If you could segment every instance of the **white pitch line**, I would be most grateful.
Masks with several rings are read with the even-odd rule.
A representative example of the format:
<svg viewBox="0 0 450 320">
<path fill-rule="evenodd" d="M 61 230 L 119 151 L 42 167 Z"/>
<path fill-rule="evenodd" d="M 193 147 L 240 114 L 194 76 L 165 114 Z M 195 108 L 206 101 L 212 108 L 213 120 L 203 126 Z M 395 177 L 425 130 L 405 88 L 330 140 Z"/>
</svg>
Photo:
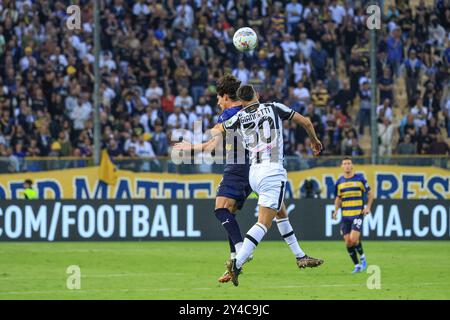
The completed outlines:
<svg viewBox="0 0 450 320">
<path fill-rule="evenodd" d="M 131 293 L 140 292 L 154 292 L 169 291 L 186 290 L 186 289 L 199 291 L 208 290 L 214 290 L 218 287 L 201 287 L 199 288 L 156 288 L 126 289 L 104 290 L 82 290 L 84 289 L 76 290 L 63 290 L 41 291 L 22 291 L 1 292 L 0 290 L 0 295 L 22 295 L 45 294 L 70 294 L 74 293 L 76 294 L 99 293 L 108 293 L 127 292 Z M 365 287 L 365 284 L 322 284 L 320 285 L 310 285 L 288 286 L 276 286 L 259 288 L 255 288 L 255 290 L 268 289 L 295 289 L 306 288 L 329 287 Z M 415 286 L 447 285 L 450 285 L 446 283 L 416 283 Z M 248 288 L 248 289 L 252 290 L 252 288 Z"/>
<path fill-rule="evenodd" d="M 141 277 L 156 276 L 164 275 L 173 276 L 184 276 L 188 274 L 186 273 L 162 273 L 157 272 L 153 273 L 136 273 L 114 274 L 95 274 L 81 275 L 81 278 L 96 278 L 129 277 L 136 277 L 143 276 Z M 4 280 L 14 281 L 18 280 L 22 281 L 22 280 L 26 281 L 33 280 L 60 280 L 63 278 L 49 278 L 23 277 L 19 278 L 9 277 L 0 277 L 0 281 Z"/>
</svg>

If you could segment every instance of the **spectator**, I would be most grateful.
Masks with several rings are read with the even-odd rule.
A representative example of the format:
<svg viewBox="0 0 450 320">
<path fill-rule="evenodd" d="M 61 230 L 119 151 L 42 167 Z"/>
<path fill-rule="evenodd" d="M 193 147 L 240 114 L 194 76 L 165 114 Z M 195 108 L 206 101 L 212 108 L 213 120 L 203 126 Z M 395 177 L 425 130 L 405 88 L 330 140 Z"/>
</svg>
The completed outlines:
<svg viewBox="0 0 450 320">
<path fill-rule="evenodd" d="M 294 155 L 295 139 L 295 131 L 291 124 L 287 121 L 283 121 L 283 132 L 284 153 L 287 157 L 288 156 Z M 294 126 L 295 128 L 295 123 Z"/>
<path fill-rule="evenodd" d="M 178 128 L 176 129 L 182 128 L 187 129 L 188 123 L 188 119 L 185 114 L 181 112 L 181 107 L 179 106 L 175 106 L 174 111 L 168 118 L 167 120 L 167 124 L 169 128 Z"/>
<path fill-rule="evenodd" d="M 328 8 L 328 9 L 330 12 L 332 20 L 338 25 L 339 25 L 342 23 L 343 19 L 346 14 L 346 12 L 343 6 L 339 4 L 337 0 L 332 0 L 330 5 Z"/>
<path fill-rule="evenodd" d="M 443 108 L 443 113 L 445 118 L 447 130 L 447 137 L 450 138 L 450 99 L 447 99 L 447 100 Z"/>
<path fill-rule="evenodd" d="M 206 98 L 203 96 L 204 97 L 200 97 L 199 101 L 195 108 L 195 112 L 199 119 L 203 121 L 203 126 L 207 128 L 211 127 L 210 126 L 210 122 L 209 120 L 213 115 L 212 109 L 210 105 L 206 103 Z"/>
<path fill-rule="evenodd" d="M 61 148 L 59 152 L 59 155 L 63 157 L 67 157 L 71 155 L 72 153 L 72 147 L 71 143 L 69 139 L 69 135 L 64 131 L 60 131 L 59 135 L 58 136 L 58 140 L 57 140 Z"/>
<path fill-rule="evenodd" d="M 450 155 L 450 148 L 446 142 L 444 140 L 443 136 L 440 134 L 438 134 L 436 140 L 430 144 L 429 150 L 429 154 L 436 155 Z"/>
<path fill-rule="evenodd" d="M 285 33 L 283 36 L 283 40 L 281 43 L 281 47 L 283 50 L 284 56 L 284 60 L 290 65 L 292 61 L 295 56 L 296 56 L 298 49 L 296 42 L 294 41 L 289 33 Z"/>
<path fill-rule="evenodd" d="M 421 78 L 423 71 L 423 64 L 421 60 L 417 58 L 416 51 L 412 49 L 409 53 L 409 57 L 404 62 L 403 69 L 403 73 L 406 78 L 406 86 L 408 102 L 417 97 L 417 89 L 418 85 L 421 80 Z"/>
<path fill-rule="evenodd" d="M 120 146 L 114 138 L 111 138 L 109 141 L 107 151 L 108 149 L 108 154 L 112 157 L 117 158 L 121 158 L 123 155 L 123 151 Z"/>
<path fill-rule="evenodd" d="M 85 127 L 86 122 L 90 117 L 91 111 L 92 113 L 92 106 L 90 102 L 88 101 L 88 97 L 87 93 L 83 93 L 81 97 L 80 104 L 77 105 L 75 109 L 74 108 L 70 114 L 70 117 L 73 121 L 73 125 L 75 130 L 83 130 Z"/>
<path fill-rule="evenodd" d="M 287 33 L 291 33 L 297 29 L 297 25 L 301 20 L 303 9 L 302 4 L 298 3 L 298 0 L 291 0 L 286 6 L 285 13 L 286 11 L 287 19 Z"/>
<path fill-rule="evenodd" d="M 378 119 L 378 122 L 383 123 L 385 118 L 386 119 L 390 121 L 388 122 L 392 122 L 393 120 L 393 114 L 390 100 L 388 99 L 384 99 L 383 104 L 378 106 L 376 111 Z"/>
<path fill-rule="evenodd" d="M 155 131 L 153 135 L 152 136 L 152 140 L 151 140 L 154 151 L 156 156 L 167 156 L 168 154 L 168 140 L 166 135 L 163 131 L 163 127 L 161 122 L 157 121 L 155 124 Z"/>
<path fill-rule="evenodd" d="M 418 128 L 422 127 L 422 126 L 426 125 L 428 112 L 427 108 L 424 107 L 421 98 L 417 98 L 415 106 L 411 109 L 411 113 L 414 117 L 414 125 Z"/>
<path fill-rule="evenodd" d="M 311 67 L 309 62 L 302 53 L 299 53 L 296 60 L 295 61 L 293 66 L 294 82 L 298 83 L 303 77 L 305 73 L 308 78 L 310 76 L 311 72 Z"/>
<path fill-rule="evenodd" d="M 240 81 L 242 85 L 247 84 L 250 78 L 250 73 L 249 71 L 245 66 L 243 61 L 239 61 L 237 68 L 234 69 L 232 74 Z"/>
<path fill-rule="evenodd" d="M 206 67 L 201 63 L 201 58 L 197 56 L 193 61 L 193 65 L 191 68 L 192 75 L 191 80 L 191 93 L 193 98 L 194 104 L 198 103 L 199 99 L 204 93 L 208 75 Z"/>
<path fill-rule="evenodd" d="M 371 115 L 370 111 L 371 107 L 371 91 L 369 85 L 367 81 L 363 83 L 362 87 L 359 92 L 360 101 L 359 124 L 359 134 L 362 135 L 364 134 L 364 130 L 366 123 L 370 125 L 371 127 Z"/>
<path fill-rule="evenodd" d="M 423 154 L 427 154 L 429 151 L 430 146 L 432 142 L 432 140 L 429 134 L 428 133 L 428 127 L 423 125 L 420 129 L 417 139 L 417 153 L 422 155 Z"/>
<path fill-rule="evenodd" d="M 308 89 L 304 87 L 303 80 L 302 82 L 301 80 L 297 82 L 297 87 L 293 90 L 293 94 L 295 98 L 299 103 L 301 108 L 308 104 L 311 98 L 310 93 Z"/>
<path fill-rule="evenodd" d="M 330 74 L 325 83 L 326 83 L 326 87 L 328 94 L 329 92 L 330 100 L 334 100 L 341 87 L 341 83 L 335 71 L 331 71 Z"/>
<path fill-rule="evenodd" d="M 387 99 L 391 101 L 393 101 L 394 96 L 393 94 L 394 86 L 394 82 L 392 77 L 390 68 L 386 67 L 383 71 L 383 76 L 378 80 L 378 84 L 380 101 L 384 101 Z"/>
<path fill-rule="evenodd" d="M 162 109 L 163 111 L 166 115 L 172 113 L 174 110 L 175 98 L 172 94 L 170 87 L 166 87 L 164 94 L 164 95 L 161 100 Z"/>
<path fill-rule="evenodd" d="M 323 49 L 320 41 L 317 41 L 314 48 L 311 53 L 311 58 L 313 69 L 314 78 L 317 80 L 324 80 L 325 78 L 326 71 L 328 59 L 328 55 L 326 51 Z"/>
<path fill-rule="evenodd" d="M 356 51 L 352 51 L 349 65 L 350 87 L 351 92 L 353 92 L 355 97 L 356 94 L 359 90 L 359 79 L 363 76 L 365 71 L 367 68 L 366 64 L 362 59 L 360 54 Z"/>
<path fill-rule="evenodd" d="M 394 73 L 397 77 L 399 68 L 403 60 L 403 44 L 401 38 L 401 30 L 399 27 L 395 27 L 391 34 L 388 38 L 386 42 L 387 50 L 387 59 L 388 63 L 392 65 L 394 69 Z"/>
<path fill-rule="evenodd" d="M 298 43 L 298 47 L 300 52 L 303 56 L 305 59 L 309 60 L 311 56 L 312 50 L 314 49 L 315 45 L 313 41 L 311 39 L 307 38 L 307 34 L 304 32 L 303 31 L 300 35 L 300 40 Z"/>
<path fill-rule="evenodd" d="M 329 95 L 327 89 L 324 84 L 322 80 L 318 80 L 315 88 L 312 90 L 311 95 L 311 99 L 314 105 L 314 106 L 318 108 L 318 110 L 324 110 L 328 103 L 329 97 Z M 320 111 L 320 113 L 324 112 L 325 111 Z"/>
<path fill-rule="evenodd" d="M 340 107 L 343 113 L 343 114 L 347 115 L 347 111 L 348 107 L 352 105 L 353 101 L 353 93 L 351 92 L 350 85 L 348 80 L 343 80 L 342 82 L 342 86 L 339 90 L 334 98 L 334 103 L 335 105 Z"/>
<path fill-rule="evenodd" d="M 143 134 L 144 135 L 139 136 L 137 144 L 135 146 L 136 153 L 138 157 L 143 158 L 151 158 L 155 157 L 155 154 L 151 145 L 146 139 L 147 136 Z"/>
<path fill-rule="evenodd" d="M 379 149 L 379 153 L 378 153 L 380 157 L 390 157 L 392 154 L 393 144 L 394 130 L 394 126 L 391 122 L 388 117 L 383 117 L 382 122 L 378 124 Z"/>
<path fill-rule="evenodd" d="M 408 134 L 406 134 L 404 138 L 404 141 L 400 143 L 399 144 L 397 147 L 397 154 L 402 155 L 411 155 L 416 154 L 417 150 L 417 148 L 416 144 L 411 141 L 411 136 Z"/>
<path fill-rule="evenodd" d="M 194 102 L 191 96 L 188 95 L 188 90 L 185 88 L 183 88 L 178 96 L 175 98 L 174 103 L 175 111 L 177 107 L 182 108 L 183 112 L 187 112 L 191 109 L 194 104 Z"/>
<path fill-rule="evenodd" d="M 145 97 L 149 100 L 156 98 L 156 99 L 160 99 L 163 95 L 163 90 L 158 84 L 156 80 L 157 79 L 152 79 L 150 82 L 149 86 L 145 92 Z"/>
</svg>

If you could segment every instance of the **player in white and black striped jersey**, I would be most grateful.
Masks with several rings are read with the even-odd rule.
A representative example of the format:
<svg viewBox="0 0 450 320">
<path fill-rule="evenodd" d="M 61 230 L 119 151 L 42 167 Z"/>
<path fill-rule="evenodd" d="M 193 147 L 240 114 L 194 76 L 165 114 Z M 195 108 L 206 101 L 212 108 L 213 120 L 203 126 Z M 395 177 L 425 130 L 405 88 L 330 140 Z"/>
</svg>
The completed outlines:
<svg viewBox="0 0 450 320">
<path fill-rule="evenodd" d="M 242 136 L 245 148 L 249 150 L 251 164 L 249 176 L 250 185 L 258 195 L 259 214 L 257 223 L 247 232 L 244 242 L 235 259 L 227 261 L 227 268 L 232 277 L 233 285 L 238 286 L 238 277 L 241 272 L 242 265 L 253 252 L 258 244 L 263 238 L 279 211 L 283 202 L 287 177 L 287 173 L 283 166 L 284 155 L 283 151 L 282 120 L 291 120 L 301 125 L 306 130 L 311 141 L 314 154 L 318 155 L 323 147 L 318 139 L 311 121 L 283 104 L 277 103 L 259 103 L 257 94 L 252 86 L 246 85 L 239 88 L 237 94 L 244 107 L 230 119 L 223 123 L 223 130 L 237 130 Z"/>
</svg>

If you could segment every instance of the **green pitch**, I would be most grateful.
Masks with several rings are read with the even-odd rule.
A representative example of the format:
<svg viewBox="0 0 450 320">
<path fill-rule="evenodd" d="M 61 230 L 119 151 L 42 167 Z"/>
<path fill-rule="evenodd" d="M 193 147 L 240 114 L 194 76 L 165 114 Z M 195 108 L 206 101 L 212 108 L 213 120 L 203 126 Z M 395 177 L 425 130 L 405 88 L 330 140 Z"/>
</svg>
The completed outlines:
<svg viewBox="0 0 450 320">
<path fill-rule="evenodd" d="M 44 243 L 0 243 L 0 299 L 247 299 L 450 299 L 450 242 L 379 242 L 367 241 L 363 243 L 369 265 L 378 265 L 381 272 L 381 289 L 368 289 L 367 280 L 371 275 L 367 273 L 351 274 L 352 265 L 342 242 L 301 242 L 303 249 L 310 255 L 325 259 L 325 264 L 319 268 L 302 270 L 296 267 L 295 260 L 284 242 L 261 242 L 256 251 L 255 259 L 244 267 L 244 273 L 240 278 L 240 286 L 236 288 L 231 284 L 218 284 L 217 279 L 224 271 L 224 263 L 227 257 L 228 246 L 227 242 L 134 242 Z M 78 265 L 81 270 L 81 290 L 70 290 L 66 288 L 67 277 L 66 270 L 69 265 Z"/>
</svg>

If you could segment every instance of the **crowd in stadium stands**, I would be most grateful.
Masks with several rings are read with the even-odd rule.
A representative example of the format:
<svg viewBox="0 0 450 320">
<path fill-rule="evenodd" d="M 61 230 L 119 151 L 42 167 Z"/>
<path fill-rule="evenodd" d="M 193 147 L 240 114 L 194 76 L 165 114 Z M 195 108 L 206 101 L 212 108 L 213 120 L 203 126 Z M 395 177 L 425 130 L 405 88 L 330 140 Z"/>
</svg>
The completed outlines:
<svg viewBox="0 0 450 320">
<path fill-rule="evenodd" d="M 324 145 L 323 155 L 364 155 L 360 138 L 369 135 L 371 99 L 369 56 L 369 31 L 366 25 L 365 1 L 308 0 L 276 1 L 169 0 L 165 1 L 139 0 L 102 0 L 101 5 L 101 50 L 100 61 L 101 83 L 101 131 L 103 144 L 114 158 L 126 157 L 131 159 L 169 155 L 172 138 L 180 128 L 192 130 L 195 121 L 201 121 L 204 129 L 212 127 L 219 113 L 216 98 L 216 80 L 225 73 L 231 73 L 244 83 L 253 84 L 260 93 L 262 101 L 279 101 L 310 117 Z M 66 26 L 66 8 L 74 1 L 5 0 L 0 3 L 0 157 L 22 160 L 29 157 L 91 157 L 93 153 L 93 104 L 94 70 L 92 1 L 77 1 L 81 9 L 82 30 L 69 30 Z M 394 154 L 449 154 L 449 147 L 445 140 L 450 134 L 449 68 L 450 64 L 450 1 L 438 0 L 430 7 L 422 1 L 412 9 L 406 1 L 397 0 L 387 11 L 378 35 L 377 60 L 379 154 L 383 156 Z M 283 131 L 286 155 L 304 157 L 313 154 L 305 131 L 286 121 Z M 256 30 L 259 38 L 258 48 L 251 53 L 241 54 L 232 46 L 233 31 L 248 25 Z M 407 105 L 402 109 L 396 80 L 403 78 Z"/>
</svg>

